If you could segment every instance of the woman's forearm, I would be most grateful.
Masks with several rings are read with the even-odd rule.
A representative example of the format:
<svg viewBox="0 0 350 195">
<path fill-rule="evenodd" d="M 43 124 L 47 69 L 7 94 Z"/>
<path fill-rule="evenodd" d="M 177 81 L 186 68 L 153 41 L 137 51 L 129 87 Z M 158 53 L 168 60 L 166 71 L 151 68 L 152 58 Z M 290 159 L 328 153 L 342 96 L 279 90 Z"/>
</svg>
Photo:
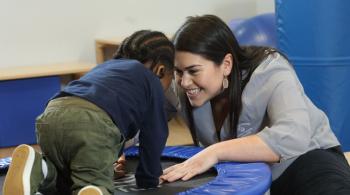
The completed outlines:
<svg viewBox="0 0 350 195">
<path fill-rule="evenodd" d="M 272 150 L 270 148 L 261 138 L 256 135 L 252 135 L 246 137 L 238 138 L 220 142 L 212 145 L 206 148 L 207 152 L 217 156 L 218 161 L 228 161 L 249 162 L 254 162 L 258 161 L 267 162 L 278 162 L 280 158 L 278 154 L 277 154 Z"/>
</svg>

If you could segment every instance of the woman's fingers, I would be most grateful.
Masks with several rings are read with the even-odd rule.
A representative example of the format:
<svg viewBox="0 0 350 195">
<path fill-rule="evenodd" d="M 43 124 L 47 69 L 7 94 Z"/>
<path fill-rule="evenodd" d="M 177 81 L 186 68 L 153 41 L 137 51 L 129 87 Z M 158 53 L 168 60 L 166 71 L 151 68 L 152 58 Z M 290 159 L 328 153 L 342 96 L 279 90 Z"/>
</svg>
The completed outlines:
<svg viewBox="0 0 350 195">
<path fill-rule="evenodd" d="M 179 170 L 172 170 L 174 171 L 170 172 L 163 177 L 162 178 L 167 181 L 169 182 L 173 182 L 177 180 L 182 178 L 186 173 L 186 172 Z"/>
<path fill-rule="evenodd" d="M 179 165 L 180 167 L 181 162 L 180 164 L 177 164 L 169 167 L 163 170 L 163 175 L 167 174 L 172 171 L 175 170 Z"/>
<path fill-rule="evenodd" d="M 180 168 L 181 166 L 181 164 L 176 164 L 178 165 L 174 165 L 170 167 L 169 167 L 163 171 L 163 175 L 161 177 L 163 180 L 171 182 L 172 181 L 173 181 L 178 177 Z"/>
<path fill-rule="evenodd" d="M 175 181 L 179 179 L 186 181 L 197 175 L 202 173 L 209 169 L 209 168 L 215 164 L 215 161 L 211 160 L 206 156 L 202 155 L 200 156 L 196 156 L 185 161 L 185 162 L 175 165 L 164 170 L 164 174 L 162 175 L 162 179 L 167 180 L 165 181 L 171 182 Z"/>
<path fill-rule="evenodd" d="M 160 177 L 164 180 L 171 182 L 175 181 L 179 179 L 183 180 L 187 180 L 191 178 L 195 175 L 196 175 L 196 172 L 192 171 L 196 168 L 193 167 L 193 164 L 185 163 L 182 163 L 175 165 L 164 170 L 164 174 Z"/>
<path fill-rule="evenodd" d="M 163 184 L 166 180 L 162 179 L 162 177 L 159 177 L 159 185 Z"/>
<path fill-rule="evenodd" d="M 181 179 L 184 181 L 188 180 L 195 176 L 204 172 L 214 165 L 218 162 L 218 160 L 215 154 L 215 151 L 211 150 L 203 150 L 192 157 L 188 159 L 182 163 L 172 166 L 168 168 L 163 171 L 163 175 L 160 177 L 164 180 L 171 182 Z"/>
</svg>

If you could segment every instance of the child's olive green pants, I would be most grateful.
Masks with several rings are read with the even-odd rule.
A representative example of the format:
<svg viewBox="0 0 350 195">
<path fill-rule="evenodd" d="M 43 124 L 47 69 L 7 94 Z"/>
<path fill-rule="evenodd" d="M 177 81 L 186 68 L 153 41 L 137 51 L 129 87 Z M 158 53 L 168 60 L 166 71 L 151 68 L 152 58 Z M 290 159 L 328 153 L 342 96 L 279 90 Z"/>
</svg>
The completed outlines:
<svg viewBox="0 0 350 195">
<path fill-rule="evenodd" d="M 43 114 L 38 117 L 36 123 L 36 130 L 38 142 L 42 150 L 43 154 L 49 165 L 48 176 L 56 175 L 54 179 L 50 177 L 52 181 L 45 181 L 46 185 L 50 182 L 51 186 L 42 186 L 46 188 L 54 186 L 57 194 L 77 194 L 80 189 L 87 185 L 94 185 L 100 187 L 104 194 L 110 194 L 114 192 L 113 177 L 113 163 L 117 160 L 118 154 L 122 146 L 122 137 L 119 130 L 105 111 L 88 101 L 77 97 L 69 96 L 55 99 L 50 101 Z"/>
</svg>

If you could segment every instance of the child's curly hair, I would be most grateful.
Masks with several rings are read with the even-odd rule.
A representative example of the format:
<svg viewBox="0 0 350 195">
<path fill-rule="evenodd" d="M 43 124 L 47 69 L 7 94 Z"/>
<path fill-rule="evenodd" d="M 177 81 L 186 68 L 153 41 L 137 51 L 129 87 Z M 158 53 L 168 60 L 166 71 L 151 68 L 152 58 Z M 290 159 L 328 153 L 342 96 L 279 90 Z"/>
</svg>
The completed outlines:
<svg viewBox="0 0 350 195">
<path fill-rule="evenodd" d="M 156 64 L 160 63 L 164 64 L 167 71 L 173 70 L 174 66 L 174 59 L 175 51 L 174 47 L 172 43 L 162 32 L 146 30 L 141 30 L 134 33 L 130 36 L 125 39 L 121 44 L 113 58 L 116 59 L 122 58 L 133 59 L 140 61 L 142 63 L 151 62 L 151 66 L 150 69 L 152 69 Z"/>
</svg>

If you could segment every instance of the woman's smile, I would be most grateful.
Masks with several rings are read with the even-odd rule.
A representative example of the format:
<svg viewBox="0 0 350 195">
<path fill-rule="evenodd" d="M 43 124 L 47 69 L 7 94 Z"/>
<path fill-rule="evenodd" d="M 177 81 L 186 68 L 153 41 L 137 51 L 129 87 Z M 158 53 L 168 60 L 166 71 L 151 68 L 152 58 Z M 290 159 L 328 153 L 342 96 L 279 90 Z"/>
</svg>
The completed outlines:
<svg viewBox="0 0 350 195">
<path fill-rule="evenodd" d="M 197 95 L 198 97 L 201 91 L 199 88 L 195 88 L 193 89 L 187 89 L 186 92 L 186 96 L 187 94 L 188 98 L 193 99 L 197 97 Z"/>
</svg>

